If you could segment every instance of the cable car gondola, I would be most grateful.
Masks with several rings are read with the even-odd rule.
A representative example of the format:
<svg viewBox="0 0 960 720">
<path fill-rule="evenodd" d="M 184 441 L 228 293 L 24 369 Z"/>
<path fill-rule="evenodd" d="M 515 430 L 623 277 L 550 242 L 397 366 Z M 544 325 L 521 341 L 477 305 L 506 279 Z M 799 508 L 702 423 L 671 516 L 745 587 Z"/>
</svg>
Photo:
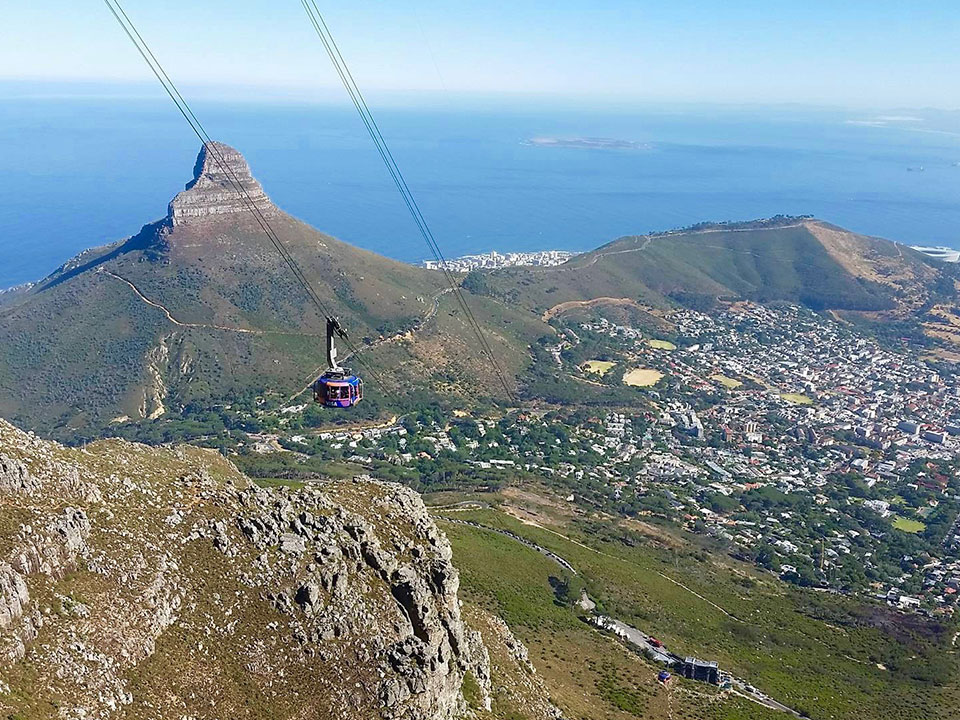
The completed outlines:
<svg viewBox="0 0 960 720">
<path fill-rule="evenodd" d="M 340 367 L 337 362 L 337 352 L 335 344 L 335 336 L 346 338 L 346 334 L 338 320 L 333 317 L 327 317 L 327 350 L 328 370 L 319 377 L 313 385 L 314 396 L 315 402 L 331 408 L 351 408 L 363 399 L 363 382 L 362 378 L 354 374 L 350 370 Z"/>
</svg>

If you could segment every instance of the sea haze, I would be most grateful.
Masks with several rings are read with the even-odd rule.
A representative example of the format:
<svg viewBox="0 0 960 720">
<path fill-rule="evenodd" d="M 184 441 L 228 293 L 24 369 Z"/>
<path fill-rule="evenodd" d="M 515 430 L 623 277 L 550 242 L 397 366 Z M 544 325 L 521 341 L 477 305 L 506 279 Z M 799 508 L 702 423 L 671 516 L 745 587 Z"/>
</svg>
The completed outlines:
<svg viewBox="0 0 960 720">
<path fill-rule="evenodd" d="M 780 214 L 811 214 L 853 230 L 913 244 L 957 245 L 960 240 L 960 136 L 943 130 L 945 121 L 901 113 L 887 115 L 794 109 L 730 110 L 692 107 L 594 113 L 573 111 L 378 110 L 379 123 L 446 256 L 495 250 L 589 249 L 619 236 L 673 228 L 707 220 L 741 220 Z M 159 100 L 0 99 L 0 288 L 40 278 L 83 249 L 124 238 L 165 213 L 167 203 L 189 178 L 199 143 L 170 104 Z M 277 205 L 320 229 L 352 243 L 406 262 L 430 256 L 355 114 L 348 107 L 258 106 L 197 103 L 194 108 L 213 136 L 240 149 Z"/>
</svg>

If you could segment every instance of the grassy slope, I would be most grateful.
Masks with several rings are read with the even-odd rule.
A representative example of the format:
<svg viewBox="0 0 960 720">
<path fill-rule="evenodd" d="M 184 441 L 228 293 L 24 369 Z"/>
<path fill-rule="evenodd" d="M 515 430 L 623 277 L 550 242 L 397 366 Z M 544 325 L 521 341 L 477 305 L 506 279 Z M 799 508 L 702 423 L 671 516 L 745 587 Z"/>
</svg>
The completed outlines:
<svg viewBox="0 0 960 720">
<path fill-rule="evenodd" d="M 106 260 L 58 283 L 42 284 L 0 313 L 0 414 L 36 428 L 103 425 L 118 414 L 137 418 L 144 400 L 144 386 L 155 385 L 157 372 L 173 406 L 273 388 L 285 394 L 301 388 L 324 360 L 322 319 L 257 230 L 235 218 L 198 229 L 185 226 L 159 238 L 163 251 L 144 232 L 121 253 L 108 249 L 100 253 Z M 523 374 L 530 360 L 527 346 L 552 330 L 539 318 L 544 311 L 561 303 L 607 297 L 629 299 L 656 306 L 697 297 L 737 296 L 760 300 L 791 300 L 817 307 L 876 309 L 892 307 L 892 295 L 905 296 L 911 278 L 929 278 L 931 270 L 910 254 L 904 261 L 912 269 L 891 286 L 877 280 L 900 260 L 890 243 L 804 224 L 739 230 L 731 228 L 620 239 L 556 268 L 513 268 L 485 276 L 483 294 L 469 295 L 470 304 L 509 379 Z M 357 344 L 402 331 L 427 314 L 443 284 L 439 274 L 382 258 L 324 235 L 284 214 L 273 223 L 328 308 L 342 317 Z M 453 295 L 443 295 L 436 318 L 412 339 L 376 349 L 367 359 L 401 396 L 439 393 L 460 404 L 502 396 L 498 383 Z M 178 328 L 121 281 L 96 271 L 100 266 L 129 280 L 149 299 L 166 306 L 180 322 L 270 331 L 262 335 L 206 327 Z M 850 248 L 857 262 L 838 263 L 839 249 Z M 96 254 L 66 269 L 94 261 Z"/>
<path fill-rule="evenodd" d="M 697 296 L 737 296 L 761 301 L 784 300 L 800 302 L 816 308 L 839 308 L 853 310 L 881 310 L 893 307 L 894 289 L 868 278 L 865 268 L 873 267 L 872 251 L 887 264 L 889 260 L 889 242 L 860 237 L 847 245 L 861 255 L 859 264 L 841 265 L 833 254 L 835 242 L 829 250 L 805 223 L 778 227 L 742 229 L 715 229 L 642 237 L 624 237 L 555 268 L 511 269 L 494 274 L 489 282 L 497 294 L 517 300 L 540 313 L 560 303 L 601 297 L 630 298 L 653 305 L 662 305 L 680 293 Z M 921 262 L 912 256 L 903 262 Z"/>
<path fill-rule="evenodd" d="M 589 550 L 545 530 L 523 524 L 495 510 L 456 513 L 456 517 L 508 528 L 558 552 L 580 570 L 592 595 L 607 612 L 661 637 L 674 651 L 712 658 L 788 705 L 808 711 L 813 718 L 885 717 L 895 719 L 948 717 L 958 701 L 956 656 L 946 651 L 950 632 L 927 638 L 891 617 L 883 630 L 855 604 L 840 598 L 791 590 L 748 569 L 725 564 L 691 548 L 673 552 L 646 543 L 632 548 L 579 534 L 580 541 L 597 550 Z M 455 560 L 463 572 L 465 591 L 495 598 L 496 607 L 521 628 L 516 631 L 546 658 L 553 644 L 566 645 L 579 632 L 568 612 L 552 606 L 547 576 L 558 573 L 558 567 L 531 557 L 507 539 L 460 527 L 446 527 L 455 546 Z M 732 619 L 688 591 L 656 573 L 663 572 L 745 621 Z M 743 717 L 738 710 L 724 717 Z M 885 663 L 887 670 L 878 669 L 876 662 Z"/>
<path fill-rule="evenodd" d="M 122 288 L 100 275 L 88 275 L 52 289 L 41 301 L 31 300 L 0 317 L 0 415 L 15 420 L 29 420 L 31 426 L 43 427 L 60 422 L 79 422 L 121 411 L 130 387 L 144 382 L 144 358 L 165 326 L 157 312 L 136 301 Z"/>
<path fill-rule="evenodd" d="M 285 394 L 299 390 L 325 361 L 324 320 L 260 233 L 241 218 L 198 227 L 185 226 L 146 242 L 130 242 L 125 251 L 100 253 L 107 259 L 71 275 L 70 271 L 94 258 L 71 264 L 0 314 L 0 414 L 33 428 L 101 426 L 120 414 L 138 418 L 146 386 L 156 385 L 154 366 L 173 405 L 275 389 Z M 404 331 L 428 315 L 443 284 L 440 274 L 393 261 L 335 240 L 290 217 L 281 215 L 273 224 L 327 308 L 342 319 L 356 347 Z M 440 296 L 440 310 L 412 342 L 390 343 L 367 353 L 367 361 L 400 397 L 425 388 L 452 392 L 459 402 L 502 394 L 497 381 L 453 295 Z M 527 346 L 550 328 L 521 310 L 481 296 L 468 301 L 509 379 L 523 371 L 529 361 Z M 181 325 L 171 322 L 160 308 L 150 306 L 128 285 L 108 272 L 131 282 L 147 299 L 166 308 Z M 258 333 L 236 332 L 230 328 L 263 331 Z"/>
<path fill-rule="evenodd" d="M 774 718 L 778 715 L 738 698 L 730 697 L 718 702 L 718 693 L 709 686 L 681 681 L 669 689 L 656 681 L 658 667 L 643 660 L 612 638 L 599 634 L 577 618 L 573 611 L 555 603 L 549 579 L 564 574 L 554 562 L 508 538 L 490 532 L 441 522 L 442 527 L 454 545 L 454 560 L 460 570 L 464 598 L 503 618 L 530 649 L 532 661 L 545 681 L 552 698 L 568 717 L 588 719 L 667 718 Z M 518 713 L 508 717 L 523 718 Z"/>
</svg>

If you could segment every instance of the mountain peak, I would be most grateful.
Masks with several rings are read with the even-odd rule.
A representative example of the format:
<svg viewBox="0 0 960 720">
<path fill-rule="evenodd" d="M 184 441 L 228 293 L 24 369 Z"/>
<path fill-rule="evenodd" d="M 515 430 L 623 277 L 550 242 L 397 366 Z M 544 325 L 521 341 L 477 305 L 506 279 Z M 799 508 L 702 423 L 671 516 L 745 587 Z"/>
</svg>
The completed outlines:
<svg viewBox="0 0 960 720">
<path fill-rule="evenodd" d="M 249 207 L 248 197 L 264 215 L 270 215 L 278 211 L 257 181 L 252 175 L 249 166 L 241 153 L 228 145 L 218 142 L 208 142 L 200 149 L 194 169 L 194 177 L 185 187 L 184 191 L 177 194 L 169 204 L 168 218 L 175 227 L 190 222 L 247 212 Z"/>
</svg>

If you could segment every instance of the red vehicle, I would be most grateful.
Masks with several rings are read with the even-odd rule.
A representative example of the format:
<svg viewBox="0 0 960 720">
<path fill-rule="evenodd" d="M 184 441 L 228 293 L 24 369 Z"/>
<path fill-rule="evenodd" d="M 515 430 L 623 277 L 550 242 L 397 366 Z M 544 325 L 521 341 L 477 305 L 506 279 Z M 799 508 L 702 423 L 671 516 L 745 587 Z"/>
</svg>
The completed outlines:
<svg viewBox="0 0 960 720">
<path fill-rule="evenodd" d="M 660 640 L 652 636 L 648 638 L 649 644 L 657 648 L 662 648 L 663 644 Z"/>
</svg>

